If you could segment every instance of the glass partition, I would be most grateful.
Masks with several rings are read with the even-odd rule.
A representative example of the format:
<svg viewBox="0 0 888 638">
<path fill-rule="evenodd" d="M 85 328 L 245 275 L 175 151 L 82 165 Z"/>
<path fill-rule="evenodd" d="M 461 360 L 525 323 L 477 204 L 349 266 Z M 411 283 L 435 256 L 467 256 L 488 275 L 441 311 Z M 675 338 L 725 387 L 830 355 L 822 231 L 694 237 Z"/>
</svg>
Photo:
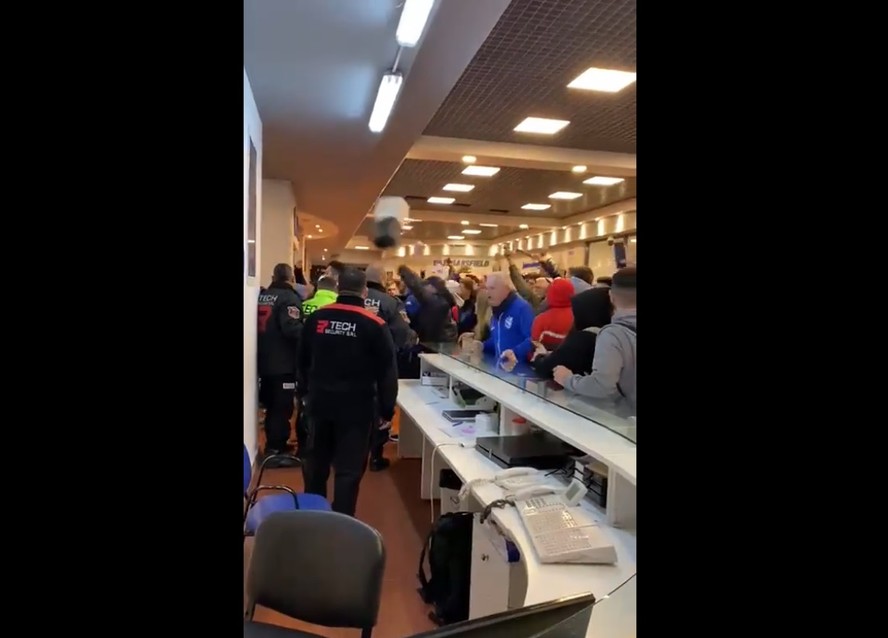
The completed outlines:
<svg viewBox="0 0 888 638">
<path fill-rule="evenodd" d="M 615 404 L 595 401 L 567 392 L 552 380 L 541 378 L 528 363 L 519 363 L 510 370 L 506 370 L 493 356 L 479 356 L 471 354 L 454 343 L 423 343 L 426 349 L 455 359 L 475 369 L 500 379 L 524 391 L 534 394 L 547 401 L 599 424 L 635 443 L 637 426 L 635 417 L 625 404 Z"/>
</svg>

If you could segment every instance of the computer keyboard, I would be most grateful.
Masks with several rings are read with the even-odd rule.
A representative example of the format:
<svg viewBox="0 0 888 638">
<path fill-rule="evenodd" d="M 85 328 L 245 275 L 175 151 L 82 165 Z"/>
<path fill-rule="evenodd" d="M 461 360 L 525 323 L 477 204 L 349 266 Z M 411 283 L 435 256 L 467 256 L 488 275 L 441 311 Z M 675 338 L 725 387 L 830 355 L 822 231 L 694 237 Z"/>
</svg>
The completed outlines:
<svg viewBox="0 0 888 638">
<path fill-rule="evenodd" d="M 546 495 L 533 497 L 516 503 L 520 516 L 541 563 L 562 563 L 611 564 L 617 561 L 616 551 L 598 525 L 582 517 L 575 517 L 560 495 Z"/>
</svg>

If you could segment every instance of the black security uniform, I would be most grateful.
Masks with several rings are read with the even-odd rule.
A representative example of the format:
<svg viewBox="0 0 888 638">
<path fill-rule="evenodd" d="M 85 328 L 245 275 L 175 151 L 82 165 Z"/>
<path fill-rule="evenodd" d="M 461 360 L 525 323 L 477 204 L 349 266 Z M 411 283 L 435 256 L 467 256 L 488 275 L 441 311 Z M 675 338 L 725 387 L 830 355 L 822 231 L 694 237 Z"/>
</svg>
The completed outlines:
<svg viewBox="0 0 888 638">
<path fill-rule="evenodd" d="M 352 295 L 340 295 L 336 303 L 321 307 L 306 319 L 299 359 L 300 377 L 300 395 L 304 396 L 309 418 L 309 450 L 303 465 L 306 492 L 325 496 L 331 465 L 335 472 L 333 510 L 354 516 L 360 482 L 366 467 L 372 430 L 378 428 L 378 418 L 388 421 L 393 418 L 398 387 L 395 347 L 390 332 L 381 318 L 365 309 L 363 298 Z"/>
<path fill-rule="evenodd" d="M 283 282 L 272 284 L 259 295 L 258 306 L 258 373 L 260 377 L 260 401 L 266 408 L 265 428 L 267 441 L 266 451 L 272 453 L 285 451 L 290 430 L 289 421 L 293 413 L 296 383 L 298 349 L 303 327 L 301 312 L 302 299 L 290 284 Z M 297 430 L 297 438 L 301 438 Z"/>
<path fill-rule="evenodd" d="M 416 335 L 411 329 L 407 320 L 406 308 L 401 300 L 389 294 L 380 283 L 367 281 L 368 292 L 365 302 L 365 308 L 382 319 L 389 329 L 398 355 L 405 350 L 409 341 L 416 341 Z M 371 463 L 381 461 L 385 444 L 388 439 L 389 431 L 376 429 L 372 435 L 370 453 Z"/>
</svg>

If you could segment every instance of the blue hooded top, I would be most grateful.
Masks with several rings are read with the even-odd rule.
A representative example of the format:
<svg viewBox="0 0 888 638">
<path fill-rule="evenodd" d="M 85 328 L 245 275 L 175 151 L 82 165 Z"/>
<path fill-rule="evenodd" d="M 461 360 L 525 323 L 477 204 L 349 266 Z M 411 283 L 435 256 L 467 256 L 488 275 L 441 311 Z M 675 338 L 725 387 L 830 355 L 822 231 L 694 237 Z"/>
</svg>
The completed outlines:
<svg viewBox="0 0 888 638">
<path fill-rule="evenodd" d="M 512 291 L 499 307 L 494 308 L 490 328 L 490 336 L 484 343 L 484 352 L 494 354 L 498 360 L 506 350 L 512 350 L 519 362 L 526 362 L 529 354 L 533 348 L 531 341 L 531 330 L 534 319 L 534 312 L 532 307 L 529 303 Z"/>
</svg>

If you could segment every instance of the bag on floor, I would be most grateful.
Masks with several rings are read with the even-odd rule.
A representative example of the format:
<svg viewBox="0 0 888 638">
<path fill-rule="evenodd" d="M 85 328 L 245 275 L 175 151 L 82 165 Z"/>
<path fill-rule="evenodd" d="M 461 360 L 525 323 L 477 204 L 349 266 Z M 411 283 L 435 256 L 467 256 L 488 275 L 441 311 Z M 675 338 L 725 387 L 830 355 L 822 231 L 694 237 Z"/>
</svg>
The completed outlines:
<svg viewBox="0 0 888 638">
<path fill-rule="evenodd" d="M 418 591 L 425 603 L 435 606 L 428 616 L 437 624 L 442 625 L 468 620 L 471 573 L 471 557 L 473 514 L 466 512 L 455 512 L 442 515 L 435 524 L 429 534 L 420 556 L 418 575 L 421 586 Z M 423 567 L 428 555 L 429 574 L 428 578 Z"/>
</svg>

